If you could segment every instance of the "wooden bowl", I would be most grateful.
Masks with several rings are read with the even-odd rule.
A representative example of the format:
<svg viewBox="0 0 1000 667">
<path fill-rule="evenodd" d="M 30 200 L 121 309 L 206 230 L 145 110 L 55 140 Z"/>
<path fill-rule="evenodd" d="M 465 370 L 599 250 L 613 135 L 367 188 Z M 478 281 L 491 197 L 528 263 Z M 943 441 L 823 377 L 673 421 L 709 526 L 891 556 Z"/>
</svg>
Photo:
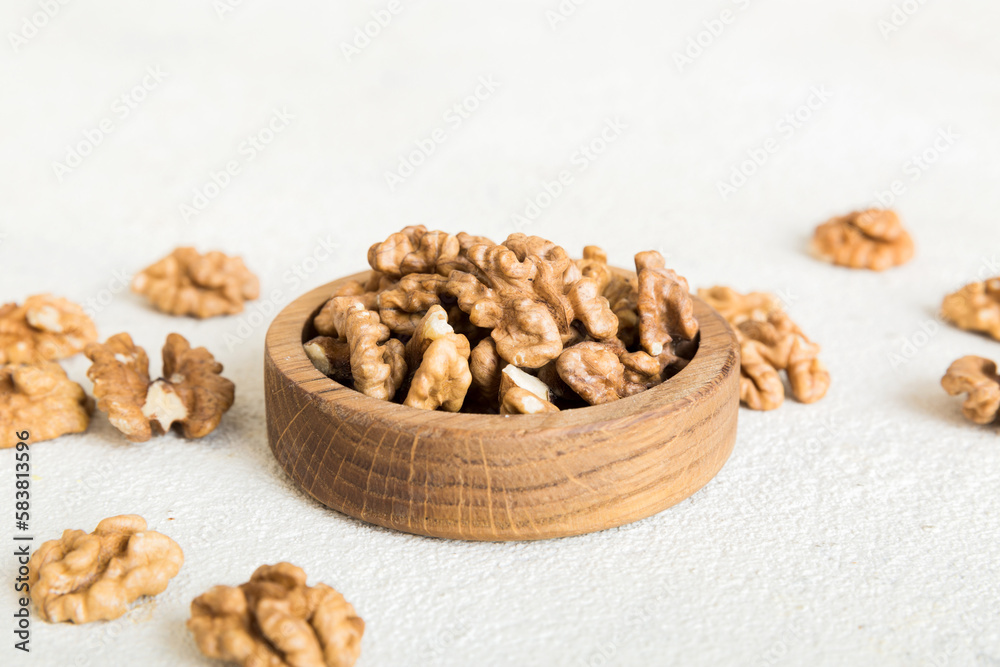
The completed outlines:
<svg viewBox="0 0 1000 667">
<path fill-rule="evenodd" d="M 311 319 L 341 282 L 367 279 L 365 272 L 316 288 L 287 306 L 272 323 L 265 342 L 265 393 L 268 436 L 273 455 L 294 481 L 321 503 L 367 522 L 414 534 L 466 540 L 533 540 L 581 534 L 621 525 L 653 515 L 690 496 L 714 477 L 729 457 L 735 441 L 739 400 L 739 347 L 728 323 L 705 303 L 695 298 L 695 313 L 701 328 L 699 349 L 690 364 L 668 382 L 632 397 L 606 404 L 541 415 L 499 416 L 428 411 L 370 398 L 321 374 L 306 356 L 302 344 L 312 336 Z"/>
</svg>

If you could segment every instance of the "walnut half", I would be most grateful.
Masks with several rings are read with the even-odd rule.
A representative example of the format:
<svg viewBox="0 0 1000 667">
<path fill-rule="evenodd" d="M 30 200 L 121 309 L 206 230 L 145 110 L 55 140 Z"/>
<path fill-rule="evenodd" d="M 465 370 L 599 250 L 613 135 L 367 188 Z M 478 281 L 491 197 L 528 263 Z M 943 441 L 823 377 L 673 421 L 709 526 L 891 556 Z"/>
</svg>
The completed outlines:
<svg viewBox="0 0 1000 667">
<path fill-rule="evenodd" d="M 995 362 L 978 356 L 966 356 L 954 362 L 942 379 L 942 386 L 951 395 L 968 394 L 963 407 L 963 415 L 968 419 L 978 424 L 989 424 L 995 422 L 1000 416 L 1000 378 L 997 374 L 997 366 Z"/>
<path fill-rule="evenodd" d="M 995 339 L 1000 340 L 1000 276 L 983 282 L 972 283 L 945 298 L 942 307 L 942 316 L 956 326 L 964 330 L 986 333 Z"/>
<path fill-rule="evenodd" d="M 11 303 L 0 306 L 0 364 L 15 363 L 35 363 L 66 358 L 79 353 L 89 343 L 97 339 L 96 327 L 80 306 L 65 299 L 43 294 L 29 297 L 21 306 Z"/>
<path fill-rule="evenodd" d="M 352 667 L 360 654 L 365 623 L 339 592 L 322 583 L 309 588 L 304 570 L 286 562 L 258 567 L 249 581 L 237 587 L 216 586 L 194 600 L 191 605 L 191 618 L 186 622 L 199 648 L 206 656 L 238 663 L 247 667 Z"/>
<path fill-rule="evenodd" d="M 880 271 L 907 263 L 914 255 L 913 240 L 894 211 L 878 209 L 868 209 L 833 218 L 817 227 L 810 248 L 811 253 L 818 259 L 849 268 Z"/>
<path fill-rule="evenodd" d="M 180 569 L 184 561 L 182 549 L 169 537 L 147 529 L 146 521 L 138 515 L 123 515 L 102 520 L 91 535 L 79 530 L 66 530 L 60 539 L 45 542 L 32 556 L 29 562 L 29 588 L 40 615 L 45 621 L 83 623 L 118 618 L 128 610 L 128 606 L 141 596 L 150 596 L 160 594 Z"/>
<path fill-rule="evenodd" d="M 14 447 L 18 441 L 16 432 L 26 430 L 30 432 L 30 442 L 48 440 L 65 434 L 84 432 L 88 427 L 92 405 L 81 386 L 68 378 L 64 370 L 56 363 L 46 362 L 38 365 L 12 365 L 0 366 L 0 449 Z"/>
<path fill-rule="evenodd" d="M 190 247 L 179 247 L 167 256 L 137 274 L 132 283 L 132 291 L 147 297 L 158 310 L 173 315 L 202 318 L 240 313 L 244 308 L 244 301 L 258 299 L 260 287 L 257 277 L 248 270 L 241 258 L 228 256 L 218 250 L 202 254 Z"/>
<path fill-rule="evenodd" d="M 93 381 L 97 407 L 107 414 L 112 425 L 134 442 L 142 442 L 168 431 L 176 423 L 186 438 L 200 438 L 212 432 L 218 426 L 223 414 L 233 405 L 235 390 L 234 383 L 218 374 L 224 369 L 204 347 L 192 349 L 185 338 L 175 333 L 169 334 L 163 350 L 163 377 L 151 382 L 148 372 L 148 358 L 143 348 L 136 346 L 126 332 L 111 337 L 103 344 L 93 343 L 84 351 L 92 363 L 87 375 Z"/>
</svg>

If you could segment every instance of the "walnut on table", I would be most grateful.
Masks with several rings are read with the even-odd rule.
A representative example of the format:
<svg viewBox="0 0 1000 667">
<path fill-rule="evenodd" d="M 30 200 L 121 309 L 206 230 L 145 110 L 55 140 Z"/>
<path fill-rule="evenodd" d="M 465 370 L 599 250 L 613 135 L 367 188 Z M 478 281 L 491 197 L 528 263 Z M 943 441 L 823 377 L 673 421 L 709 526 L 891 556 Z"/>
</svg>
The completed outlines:
<svg viewBox="0 0 1000 667">
<path fill-rule="evenodd" d="M 64 370 L 57 364 L 50 361 L 33 365 L 0 365 L 0 449 L 14 447 L 18 443 L 17 432 L 26 431 L 30 433 L 30 442 L 49 440 L 65 434 L 80 433 L 87 429 L 92 409 L 92 403 L 80 385 L 69 379 Z"/>
<path fill-rule="evenodd" d="M 92 363 L 87 376 L 93 381 L 98 410 L 107 413 L 110 422 L 132 442 L 142 442 L 167 432 L 176 424 L 186 438 L 200 438 L 213 431 L 234 402 L 235 387 L 232 382 L 220 375 L 223 368 L 204 347 L 192 349 L 185 338 L 175 333 L 169 334 L 163 350 L 163 377 L 151 382 L 148 370 L 148 357 L 144 349 L 135 345 L 127 332 L 110 337 L 104 344 L 93 343 L 84 351 Z"/>
<path fill-rule="evenodd" d="M 241 313 L 244 309 L 244 302 L 259 298 L 259 280 L 245 265 L 241 258 L 228 256 L 218 250 L 202 254 L 191 247 L 179 247 L 167 256 L 148 267 L 135 276 L 132 283 L 132 291 L 147 297 L 158 310 L 172 315 L 202 318 Z"/>
<path fill-rule="evenodd" d="M 157 595 L 165 590 L 169 582 L 179 571 L 184 561 L 182 549 L 169 537 L 147 529 L 146 521 L 139 515 L 123 515 L 102 520 L 91 535 L 79 530 L 65 530 L 61 539 L 44 542 L 30 558 L 28 583 L 32 597 L 42 619 L 51 622 L 84 623 L 118 618 L 128 611 L 129 605 L 140 597 Z"/>
<path fill-rule="evenodd" d="M 983 282 L 974 282 L 947 296 L 942 304 L 942 317 L 963 330 L 985 333 L 1000 341 L 1000 276 Z"/>
<path fill-rule="evenodd" d="M 98 339 L 95 324 L 79 305 L 65 299 L 44 294 L 28 297 L 22 305 L 11 303 L 0 306 L 0 364 L 30 364 L 67 358 L 81 352 L 87 344 Z"/>
<path fill-rule="evenodd" d="M 237 587 L 216 586 L 198 597 L 191 603 L 191 616 L 187 624 L 200 650 L 208 657 L 238 663 L 247 667 L 352 667 L 360 655 L 365 623 L 340 593 L 323 583 L 309 587 L 304 570 L 286 562 L 258 567 L 248 582 Z"/>
<path fill-rule="evenodd" d="M 741 401 L 753 410 L 774 410 L 783 403 L 785 391 L 777 371 L 786 371 L 794 398 L 802 403 L 812 403 L 824 398 L 830 384 L 830 374 L 818 358 L 820 347 L 809 340 L 783 309 L 780 301 L 774 295 L 759 292 L 742 294 L 730 288 L 719 286 L 698 291 L 699 296 L 724 316 L 734 328 L 741 347 Z"/>
<path fill-rule="evenodd" d="M 817 227 L 810 246 L 811 253 L 818 259 L 849 268 L 880 271 L 907 263 L 914 256 L 914 242 L 894 210 L 868 209 L 833 218 Z"/>
<path fill-rule="evenodd" d="M 997 366 L 995 362 L 978 356 L 966 356 L 954 362 L 940 382 L 949 395 L 968 394 L 963 407 L 963 415 L 968 419 L 978 424 L 989 424 L 997 421 L 1000 416 L 1000 377 L 997 373 Z"/>
</svg>

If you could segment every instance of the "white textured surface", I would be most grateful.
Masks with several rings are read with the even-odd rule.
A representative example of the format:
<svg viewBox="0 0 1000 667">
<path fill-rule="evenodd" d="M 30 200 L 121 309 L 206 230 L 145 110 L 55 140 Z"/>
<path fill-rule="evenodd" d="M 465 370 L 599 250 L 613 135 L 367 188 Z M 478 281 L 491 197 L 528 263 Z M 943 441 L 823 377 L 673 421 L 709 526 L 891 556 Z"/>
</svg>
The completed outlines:
<svg viewBox="0 0 1000 667">
<path fill-rule="evenodd" d="M 242 254 L 280 305 L 313 286 L 361 268 L 368 244 L 407 223 L 504 236 L 515 229 L 510 217 L 564 169 L 574 181 L 527 229 L 578 249 L 586 242 L 600 243 L 623 266 L 637 250 L 658 246 L 692 283 L 785 291 L 793 315 L 822 346 L 835 383 L 827 399 L 811 407 L 790 403 L 771 415 L 742 411 L 736 452 L 718 478 L 691 499 L 652 519 L 597 535 L 533 544 L 469 544 L 417 538 L 373 528 L 326 510 L 294 488 L 274 462 L 265 442 L 261 363 L 264 325 L 240 330 L 244 317 L 197 322 L 159 315 L 127 292 L 117 294 L 95 317 L 103 337 L 125 329 L 152 351 L 174 330 L 215 351 L 238 388 L 236 405 L 215 434 L 200 443 L 172 437 L 130 446 L 99 416 L 87 434 L 33 446 L 33 533 L 44 539 L 117 513 L 138 512 L 185 547 L 187 564 L 165 594 L 116 623 L 71 627 L 35 623 L 30 662 L 37 665 L 204 665 L 184 627 L 189 600 L 214 583 L 241 583 L 258 564 L 288 559 L 345 593 L 367 621 L 362 665 L 1000 665 L 1000 432 L 967 424 L 937 382 L 953 358 L 974 353 L 1000 358 L 1000 343 L 927 323 L 945 293 L 1000 260 L 1000 170 L 999 5 L 985 0 L 929 2 L 885 40 L 876 24 L 893 13 L 891 1 L 586 2 L 553 31 L 545 14 L 559 2 L 408 2 L 370 46 L 348 63 L 339 48 L 382 2 L 329 3 L 246 0 L 220 20 L 210 2 L 70 2 L 18 51 L 0 43 L 0 284 L 4 301 L 47 290 L 81 301 L 101 298 L 117 271 L 135 271 L 183 242 Z M 918 260 L 883 276 L 816 264 L 803 251 L 813 224 L 868 201 L 897 178 L 906 184 L 897 206 L 918 240 Z M 771 136 L 780 148 L 741 190 L 723 202 L 716 182 Z M 227 190 L 188 224 L 178 207 L 232 158 L 243 166 Z M 106 116 L 115 119 L 113 132 L 60 184 L 51 165 Z M 383 173 L 439 126 L 447 140 L 392 194 Z M 679 73 L 673 55 L 726 7 L 736 18 L 694 63 Z M 28 662 L 10 648 L 12 557 L 0 557 L 1 663 Z M 244 137 L 264 127 L 277 107 L 296 119 L 252 162 L 239 149 Z M 616 116 L 628 127 L 583 173 L 573 154 Z M 961 136 L 917 181 L 903 169 L 948 126 Z M 111 107 L 157 65 L 168 75 L 123 121 Z M 443 114 L 474 90 L 481 75 L 500 85 L 459 128 Z M 12 453 L 0 453 L 0 535 L 7 545 L 12 528 Z M 821 85 L 834 94 L 791 136 L 776 125 Z M 0 14 L 5 35 L 38 9 L 35 0 L 6 0 Z M 324 262 L 306 260 L 327 236 L 340 247 Z M 85 383 L 85 359 L 65 364 L 73 377 Z M 910 356 L 894 368 L 888 356 Z"/>
</svg>

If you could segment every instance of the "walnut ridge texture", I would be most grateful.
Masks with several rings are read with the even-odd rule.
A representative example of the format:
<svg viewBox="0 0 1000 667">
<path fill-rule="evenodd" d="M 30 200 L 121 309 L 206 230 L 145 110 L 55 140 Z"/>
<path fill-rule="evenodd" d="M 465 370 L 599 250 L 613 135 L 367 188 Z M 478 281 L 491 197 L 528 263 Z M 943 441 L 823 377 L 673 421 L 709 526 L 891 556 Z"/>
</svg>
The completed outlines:
<svg viewBox="0 0 1000 667">
<path fill-rule="evenodd" d="M 894 210 L 868 209 L 833 218 L 817 227 L 810 246 L 811 253 L 819 259 L 845 267 L 880 271 L 906 263 L 914 256 L 914 242 Z"/>
<path fill-rule="evenodd" d="M 573 260 L 562 247 L 540 237 L 514 233 L 501 243 L 462 232 L 454 235 L 413 225 L 370 247 L 367 258 L 374 272 L 365 284 L 349 280 L 338 287 L 312 320 L 316 335 L 304 343 L 307 355 L 322 373 L 369 396 L 430 410 L 520 414 L 577 407 L 620 399 L 659 385 L 681 370 L 696 351 L 698 329 L 686 280 L 667 268 L 662 255 L 654 251 L 636 254 L 637 277 L 610 268 L 605 251 L 596 246 L 585 246 L 582 259 Z M 504 376 L 515 370 L 550 388 L 540 394 Z M 600 391 L 589 385 L 610 382 L 600 371 L 605 364 L 610 371 L 613 388 Z"/>
<path fill-rule="evenodd" d="M 66 358 L 81 352 L 87 344 L 97 339 L 96 327 L 80 306 L 65 299 L 45 294 L 28 297 L 22 305 L 11 303 L 0 306 L 0 364 L 17 363 L 35 363 Z"/>
<path fill-rule="evenodd" d="M 91 535 L 79 530 L 66 530 L 60 539 L 44 542 L 29 560 L 29 587 L 40 617 L 47 621 L 81 623 L 118 618 L 127 611 L 130 604 L 140 597 L 157 595 L 165 590 L 169 582 L 179 572 L 184 560 L 182 549 L 169 537 L 147 529 L 146 521 L 139 515 L 123 515 L 102 520 Z"/>
<path fill-rule="evenodd" d="M 1000 276 L 983 282 L 974 282 L 947 296 L 942 304 L 942 317 L 961 329 L 988 334 L 996 340 L 1000 340 Z"/>
<path fill-rule="evenodd" d="M 240 313 L 244 308 L 244 302 L 258 298 L 260 289 L 257 277 L 248 270 L 241 258 L 228 256 L 218 251 L 213 251 L 203 254 L 190 247 L 181 247 L 136 275 L 132 283 L 132 291 L 147 297 L 158 310 L 173 315 L 203 318 Z"/>
<path fill-rule="evenodd" d="M 191 605 L 191 618 L 186 622 L 200 650 L 208 657 L 234 662 L 249 667 L 352 667 L 360 654 L 365 623 L 340 593 L 322 583 L 309 587 L 303 570 L 288 562 L 258 567 L 249 581 L 237 587 L 216 586 L 194 600 Z"/>
<path fill-rule="evenodd" d="M 66 434 L 83 432 L 87 429 L 90 417 L 91 403 L 81 386 L 71 380 L 57 363 L 45 362 L 35 365 L 0 365 L 0 449 L 14 447 L 18 441 L 16 432 L 29 430 L 31 442 L 44 441 Z"/>
<path fill-rule="evenodd" d="M 997 373 L 997 366 L 995 362 L 978 356 L 966 356 L 954 362 L 940 382 L 949 395 L 967 394 L 963 409 L 963 416 L 977 424 L 989 424 L 995 422 L 1000 416 L 1000 377 Z"/>
<path fill-rule="evenodd" d="M 176 424 L 186 438 L 200 438 L 213 431 L 218 426 L 223 414 L 233 405 L 235 390 L 233 383 L 220 375 L 223 368 L 205 348 L 191 348 L 186 339 L 175 333 L 169 334 L 163 350 L 163 377 L 151 382 L 148 370 L 148 358 L 143 348 L 136 346 L 126 332 L 111 337 L 103 344 L 93 343 L 84 351 L 92 363 L 87 376 L 92 380 L 98 409 L 107 414 L 110 422 L 132 442 L 142 442 L 167 432 Z"/>
</svg>

